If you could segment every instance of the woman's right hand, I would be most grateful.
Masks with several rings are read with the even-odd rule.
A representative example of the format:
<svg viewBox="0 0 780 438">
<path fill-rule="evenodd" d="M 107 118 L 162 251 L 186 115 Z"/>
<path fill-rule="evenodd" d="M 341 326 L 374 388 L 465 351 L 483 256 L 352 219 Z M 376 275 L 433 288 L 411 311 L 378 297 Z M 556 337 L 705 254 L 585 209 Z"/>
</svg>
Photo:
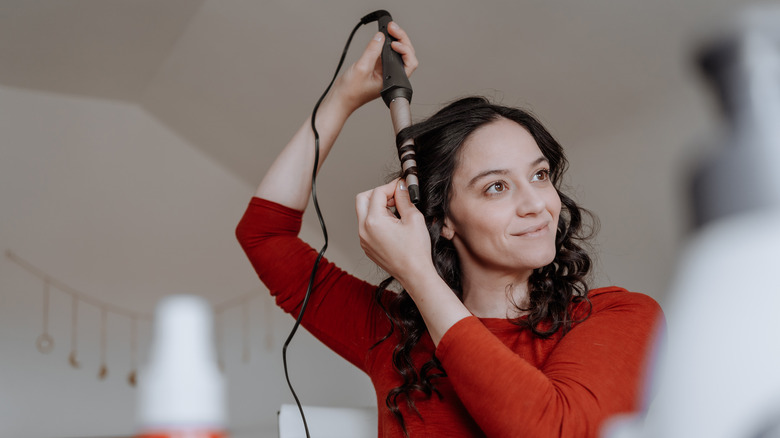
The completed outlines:
<svg viewBox="0 0 780 438">
<path fill-rule="evenodd" d="M 347 112 L 351 113 L 366 103 L 379 97 L 383 81 L 381 55 L 384 39 L 383 33 L 377 32 L 369 43 L 359 59 L 346 70 L 337 80 L 329 93 L 329 97 L 337 100 Z M 418 61 L 410 39 L 404 30 L 393 21 L 388 26 L 388 32 L 398 40 L 393 42 L 391 47 L 402 56 L 407 76 L 411 75 L 418 65 Z"/>
</svg>

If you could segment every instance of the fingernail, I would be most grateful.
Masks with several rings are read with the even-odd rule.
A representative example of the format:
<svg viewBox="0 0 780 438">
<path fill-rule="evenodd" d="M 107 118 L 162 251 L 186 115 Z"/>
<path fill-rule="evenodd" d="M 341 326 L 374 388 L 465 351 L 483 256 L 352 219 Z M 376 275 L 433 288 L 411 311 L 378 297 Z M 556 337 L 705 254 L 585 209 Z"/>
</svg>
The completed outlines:
<svg viewBox="0 0 780 438">
<path fill-rule="evenodd" d="M 377 32 L 379 33 L 375 34 L 374 39 L 376 41 L 382 41 L 383 37 L 383 36 L 382 32 Z"/>
<path fill-rule="evenodd" d="M 394 30 L 398 28 L 398 26 L 395 22 L 391 22 L 389 25 L 390 28 L 394 29 Z"/>
<path fill-rule="evenodd" d="M 400 182 L 399 186 L 400 190 L 405 191 L 407 190 L 405 181 L 404 180 L 400 180 Z"/>
</svg>

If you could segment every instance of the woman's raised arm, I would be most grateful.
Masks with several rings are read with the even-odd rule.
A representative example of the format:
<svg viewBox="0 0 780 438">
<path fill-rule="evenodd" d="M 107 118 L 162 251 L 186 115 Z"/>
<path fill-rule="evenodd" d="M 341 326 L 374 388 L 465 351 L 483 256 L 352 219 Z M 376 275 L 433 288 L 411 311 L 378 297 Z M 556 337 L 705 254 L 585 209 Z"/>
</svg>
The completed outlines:
<svg viewBox="0 0 780 438">
<path fill-rule="evenodd" d="M 361 106 L 379 96 L 382 85 L 381 53 L 384 37 L 382 33 L 377 33 L 368 44 L 360 58 L 339 76 L 318 109 L 316 120 L 316 125 L 320 139 L 320 148 L 318 170 L 323 163 L 348 117 Z M 311 186 L 312 169 L 314 164 L 314 135 L 312 131 L 310 119 L 307 119 L 273 163 L 261 182 L 255 196 L 275 202 L 300 211 L 304 210 L 308 202 Z M 394 23 L 388 26 L 389 33 L 399 41 L 392 42 L 392 48 L 402 55 L 407 75 L 411 75 L 418 63 L 411 41 L 405 32 Z"/>
</svg>

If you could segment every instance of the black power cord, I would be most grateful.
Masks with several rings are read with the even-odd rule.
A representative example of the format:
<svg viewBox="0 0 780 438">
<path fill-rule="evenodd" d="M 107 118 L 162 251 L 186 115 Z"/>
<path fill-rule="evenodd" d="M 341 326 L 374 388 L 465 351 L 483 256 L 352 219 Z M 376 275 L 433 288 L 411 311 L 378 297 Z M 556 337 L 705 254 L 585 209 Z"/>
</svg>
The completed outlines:
<svg viewBox="0 0 780 438">
<path fill-rule="evenodd" d="M 312 172 L 312 199 L 324 238 L 324 243 L 315 261 L 300 312 L 291 331 L 284 344 L 282 350 L 285 377 L 289 388 L 294 398 L 302 418 L 307 438 L 310 438 L 308 426 L 302 406 L 290 380 L 287 364 L 287 349 L 300 324 L 306 309 L 312 290 L 318 266 L 328 246 L 328 236 L 326 226 L 320 210 L 316 193 L 316 179 L 319 160 L 319 136 L 316 126 L 316 114 L 321 103 L 331 88 L 344 62 L 348 49 L 355 34 L 361 26 L 377 20 L 384 11 L 377 11 L 363 17 L 350 33 L 333 77 L 325 90 L 314 106 L 311 117 L 311 127 L 314 134 L 314 144 L 315 154 Z"/>
</svg>

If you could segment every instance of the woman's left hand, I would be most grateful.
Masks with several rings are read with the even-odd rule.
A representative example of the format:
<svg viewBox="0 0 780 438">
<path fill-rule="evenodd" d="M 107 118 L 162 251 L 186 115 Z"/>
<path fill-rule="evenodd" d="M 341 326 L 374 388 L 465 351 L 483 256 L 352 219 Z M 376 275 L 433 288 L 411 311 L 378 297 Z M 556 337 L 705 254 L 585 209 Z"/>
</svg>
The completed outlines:
<svg viewBox="0 0 780 438">
<path fill-rule="evenodd" d="M 340 75 L 334 83 L 329 95 L 338 99 L 350 114 L 361 106 L 379 97 L 383 84 L 383 76 L 381 56 L 384 40 L 382 33 L 377 33 L 369 43 L 360 58 Z M 390 22 L 387 27 L 389 34 L 396 39 L 391 44 L 392 50 L 401 55 L 406 75 L 409 76 L 415 71 L 419 64 L 411 40 L 406 32 L 394 22 Z"/>
<path fill-rule="evenodd" d="M 434 345 L 438 344 L 444 334 L 459 320 L 472 315 L 436 272 L 432 259 L 430 238 L 423 214 L 410 202 L 408 191 L 400 186 L 402 181 L 396 180 L 391 183 L 357 195 L 356 206 L 361 246 L 369 258 L 398 280 L 415 302 L 423 318 Z M 400 220 L 388 209 L 394 206 L 399 213 Z"/>
<path fill-rule="evenodd" d="M 436 271 L 431 258 L 430 239 L 423 215 L 411 202 L 403 180 L 396 179 L 392 182 L 357 195 L 356 200 L 356 209 L 361 247 L 369 258 L 376 263 L 389 274 L 396 278 L 404 287 L 409 288 L 408 282 L 412 281 L 417 276 Z M 396 217 L 389 209 L 394 206 L 401 218 Z"/>
</svg>

